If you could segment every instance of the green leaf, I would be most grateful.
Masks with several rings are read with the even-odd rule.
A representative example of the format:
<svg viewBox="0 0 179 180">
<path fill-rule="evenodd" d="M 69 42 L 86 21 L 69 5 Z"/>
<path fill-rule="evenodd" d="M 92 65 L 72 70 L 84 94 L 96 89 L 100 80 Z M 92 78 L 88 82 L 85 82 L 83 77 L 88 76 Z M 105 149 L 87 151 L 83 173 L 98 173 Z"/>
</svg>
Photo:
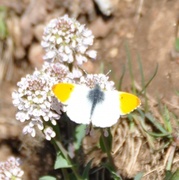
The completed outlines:
<svg viewBox="0 0 179 180">
<path fill-rule="evenodd" d="M 143 176 L 144 172 L 139 172 L 134 178 L 134 180 L 141 180 Z"/>
<path fill-rule="evenodd" d="M 67 175 L 69 176 L 68 179 L 71 180 L 83 180 L 79 178 L 74 175 L 74 173 L 71 173 Z M 64 179 L 66 180 L 68 178 Z"/>
<path fill-rule="evenodd" d="M 106 137 L 105 138 L 104 134 L 101 134 L 99 142 L 100 144 L 100 148 L 101 148 L 103 152 L 105 152 L 109 151 L 110 153 L 112 146 L 112 135 L 110 131 L 110 127 L 107 131 L 108 132 L 108 136 Z M 102 133 L 104 133 L 103 131 Z"/>
<path fill-rule="evenodd" d="M 149 113 L 146 113 L 145 115 L 148 120 L 159 130 L 161 131 L 159 132 L 162 132 L 164 134 L 168 134 L 168 132 L 163 128 L 161 124 L 157 122 L 155 118 Z"/>
<path fill-rule="evenodd" d="M 141 58 L 139 54 L 137 54 L 137 58 L 139 67 L 139 70 L 141 78 L 141 82 L 142 88 L 143 91 L 139 93 L 143 93 L 142 94 L 144 98 L 144 104 L 143 102 L 144 111 L 147 112 L 148 110 L 148 99 L 146 94 L 146 90 L 147 86 L 146 88 L 145 84 L 144 69 L 143 68 Z"/>
<path fill-rule="evenodd" d="M 91 164 L 93 160 L 92 158 L 88 163 L 85 168 L 82 176 L 83 180 L 88 180 L 89 176 L 89 172 L 91 167 Z"/>
<path fill-rule="evenodd" d="M 107 170 L 108 168 L 108 170 L 111 174 L 114 180 L 122 180 L 122 177 L 115 172 L 113 168 L 109 163 L 105 163 L 104 165 L 103 163 L 103 168 L 104 166 Z"/>
<path fill-rule="evenodd" d="M 120 91 L 122 87 L 122 84 L 125 73 L 126 67 L 125 69 L 125 65 L 123 65 L 122 72 L 122 73 L 119 80 L 118 90 Z"/>
<path fill-rule="evenodd" d="M 164 116 L 163 114 L 164 118 L 163 116 L 165 127 L 166 128 L 168 132 L 172 133 L 172 128 L 170 120 L 170 114 L 168 109 L 165 105 L 164 108 Z"/>
<path fill-rule="evenodd" d="M 139 54 L 138 52 L 137 57 L 139 68 L 139 70 L 141 78 L 142 90 L 145 86 L 145 80 L 143 68 L 141 58 Z M 144 88 L 144 94 L 145 92 L 146 88 L 145 90 Z"/>
<path fill-rule="evenodd" d="M 170 180 L 179 180 L 179 170 L 176 170 L 174 174 L 172 176 Z"/>
<path fill-rule="evenodd" d="M 42 176 L 44 177 L 40 177 L 39 180 L 56 180 L 56 178 L 52 176 Z"/>
<path fill-rule="evenodd" d="M 80 148 L 82 140 L 84 137 L 86 133 L 86 125 L 80 125 L 76 127 L 75 132 L 75 139 L 74 146 L 75 150 L 78 150 Z"/>
<path fill-rule="evenodd" d="M 179 51 L 179 38 L 177 36 L 175 43 L 175 47 L 176 51 Z"/>
<path fill-rule="evenodd" d="M 133 67 L 132 69 L 133 66 L 132 65 L 132 60 L 130 50 L 128 44 L 128 42 L 125 43 L 125 48 L 127 59 L 127 60 L 129 71 L 130 78 L 131 80 L 132 91 L 135 95 L 136 93 L 136 89 L 134 81 Z"/>
<path fill-rule="evenodd" d="M 179 95 L 179 90 L 176 90 L 175 92 L 178 97 Z"/>
<path fill-rule="evenodd" d="M 166 171 L 165 174 L 165 179 L 163 180 L 170 180 L 172 176 L 172 175 L 171 171 Z"/>
<path fill-rule="evenodd" d="M 7 14 L 7 10 L 4 6 L 0 6 L 0 39 L 3 40 L 8 36 L 8 31 L 6 22 Z"/>
<path fill-rule="evenodd" d="M 57 156 L 54 167 L 54 169 L 64 168 L 68 168 L 72 167 L 72 165 L 68 163 L 68 160 L 64 158 L 64 156 L 60 153 L 58 153 Z"/>
<path fill-rule="evenodd" d="M 149 85 L 152 81 L 156 75 L 158 71 L 158 64 L 157 64 L 153 74 L 152 75 L 148 81 L 145 85 L 145 86 L 142 87 L 142 90 L 137 94 L 141 94 L 144 90 L 145 92 L 145 90 Z"/>
</svg>

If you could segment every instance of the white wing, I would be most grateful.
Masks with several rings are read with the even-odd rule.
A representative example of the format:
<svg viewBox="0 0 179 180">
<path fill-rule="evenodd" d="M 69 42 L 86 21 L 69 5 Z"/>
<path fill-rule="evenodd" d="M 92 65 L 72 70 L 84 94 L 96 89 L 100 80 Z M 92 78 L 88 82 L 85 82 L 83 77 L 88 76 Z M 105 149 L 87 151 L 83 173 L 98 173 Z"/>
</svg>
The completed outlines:
<svg viewBox="0 0 179 180">
<path fill-rule="evenodd" d="M 90 89 L 88 87 L 79 85 L 75 85 L 75 88 L 69 99 L 67 107 L 67 114 L 70 119 L 75 122 L 81 124 L 90 124 L 90 113 L 92 105 L 88 99 L 87 97 Z"/>
<path fill-rule="evenodd" d="M 96 104 L 92 117 L 92 124 L 95 126 L 105 128 L 105 127 L 109 127 L 115 124 L 118 120 L 120 116 L 119 101 L 119 92 L 117 91 L 108 91 L 104 92 L 104 101 L 103 101 L 100 103 Z"/>
</svg>

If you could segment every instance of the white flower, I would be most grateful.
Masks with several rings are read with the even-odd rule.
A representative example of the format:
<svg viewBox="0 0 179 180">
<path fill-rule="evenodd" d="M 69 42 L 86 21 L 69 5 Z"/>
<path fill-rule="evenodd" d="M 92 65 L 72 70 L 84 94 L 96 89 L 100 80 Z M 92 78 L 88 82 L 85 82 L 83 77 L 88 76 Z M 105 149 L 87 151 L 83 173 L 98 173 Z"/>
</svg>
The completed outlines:
<svg viewBox="0 0 179 180">
<path fill-rule="evenodd" d="M 11 157 L 5 162 L 0 162 L 0 179 L 3 180 L 9 180 L 13 179 L 15 180 L 19 180 L 23 179 L 23 176 L 24 172 L 20 167 L 20 160 L 19 158 Z"/>
<path fill-rule="evenodd" d="M 79 65 L 82 65 L 84 63 L 82 62 L 87 62 L 87 58 L 84 56 L 80 54 L 76 54 L 75 56 L 77 60 Z"/>
<path fill-rule="evenodd" d="M 36 124 L 38 126 L 39 130 L 43 130 L 44 129 L 44 125 L 42 120 L 36 119 L 31 119 L 33 120 L 29 123 L 29 127 L 34 127 Z"/>
<path fill-rule="evenodd" d="M 18 87 L 18 90 L 12 93 L 13 103 L 18 109 L 18 111 L 16 114 L 16 119 L 22 122 L 28 121 L 28 124 L 24 127 L 23 132 L 25 134 L 31 134 L 32 137 L 35 137 L 36 133 L 36 126 L 39 130 L 43 130 L 45 126 L 44 124 L 48 121 L 53 125 L 57 125 L 56 120 L 60 119 L 61 109 L 60 111 L 61 105 L 57 104 L 55 109 L 52 100 L 53 94 L 51 89 L 53 85 L 59 82 L 64 81 L 72 81 L 69 79 L 74 77 L 68 77 L 69 71 L 66 66 L 59 63 L 54 64 L 52 63 L 44 63 L 42 70 L 35 70 L 32 75 L 28 75 L 24 78 L 22 78 L 20 82 L 17 83 Z"/>
<path fill-rule="evenodd" d="M 65 16 L 55 19 L 51 20 L 47 26 L 45 27 L 44 32 L 42 39 L 41 46 L 45 49 L 46 53 L 44 57 L 44 60 L 49 61 L 55 61 L 71 63 L 76 62 L 77 65 L 81 65 L 83 63 L 87 61 L 87 57 L 95 59 L 96 58 L 96 54 L 94 50 L 93 54 L 89 53 L 89 49 L 93 44 L 94 36 L 92 35 L 92 31 L 85 28 L 85 25 L 81 25 L 79 22 L 74 19 L 69 18 L 67 15 L 63 15 Z M 75 55 L 78 54 L 78 56 Z"/>
<path fill-rule="evenodd" d="M 50 138 L 54 138 L 56 135 L 56 134 L 51 127 L 48 127 L 44 129 L 45 138 L 50 141 L 52 139 Z"/>
<path fill-rule="evenodd" d="M 82 77 L 83 73 L 84 72 L 80 69 L 75 67 L 73 67 L 71 74 L 70 72 L 68 76 L 69 78 L 78 79 L 81 77 Z"/>
<path fill-rule="evenodd" d="M 48 61 L 50 59 L 54 59 L 56 55 L 56 54 L 55 50 L 50 50 L 52 51 L 47 52 L 43 58 L 45 58 L 43 59 Z"/>
<path fill-rule="evenodd" d="M 35 129 L 33 129 L 35 128 L 30 126 L 30 125 L 28 125 L 24 127 L 23 130 L 23 134 L 29 134 L 33 137 L 35 137 L 36 133 Z M 31 125 L 32 125 L 32 124 L 31 123 Z"/>
<path fill-rule="evenodd" d="M 107 80 L 109 79 L 109 77 L 103 74 L 87 74 L 85 78 L 83 75 L 80 79 L 80 84 L 84 84 L 89 87 L 91 88 L 95 87 L 96 83 L 97 84 L 99 85 L 101 89 L 106 90 L 113 90 L 115 89 L 114 84 L 114 82 L 112 81 Z"/>
<path fill-rule="evenodd" d="M 16 119 L 22 121 L 20 122 L 25 122 L 25 121 L 30 119 L 30 117 L 28 113 L 29 112 L 27 112 L 20 111 L 16 113 Z"/>
<path fill-rule="evenodd" d="M 85 53 L 90 57 L 90 58 L 95 59 L 97 55 L 97 52 L 93 50 L 90 50 Z"/>
</svg>

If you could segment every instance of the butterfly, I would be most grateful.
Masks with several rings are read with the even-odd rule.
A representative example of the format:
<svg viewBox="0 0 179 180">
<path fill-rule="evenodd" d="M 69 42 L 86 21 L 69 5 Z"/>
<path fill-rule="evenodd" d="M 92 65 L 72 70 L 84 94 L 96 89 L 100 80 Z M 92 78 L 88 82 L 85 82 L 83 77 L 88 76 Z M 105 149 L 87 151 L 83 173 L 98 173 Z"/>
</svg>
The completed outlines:
<svg viewBox="0 0 179 180">
<path fill-rule="evenodd" d="M 66 112 L 68 117 L 73 121 L 79 124 L 91 124 L 97 127 L 105 128 L 114 125 L 118 120 L 121 115 L 125 115 L 131 112 L 140 106 L 141 102 L 139 98 L 132 94 L 115 90 L 102 90 L 97 83 L 94 88 L 90 88 L 85 85 L 81 85 L 69 83 L 59 83 L 52 86 L 52 90 L 55 96 L 62 104 L 66 105 Z"/>
</svg>

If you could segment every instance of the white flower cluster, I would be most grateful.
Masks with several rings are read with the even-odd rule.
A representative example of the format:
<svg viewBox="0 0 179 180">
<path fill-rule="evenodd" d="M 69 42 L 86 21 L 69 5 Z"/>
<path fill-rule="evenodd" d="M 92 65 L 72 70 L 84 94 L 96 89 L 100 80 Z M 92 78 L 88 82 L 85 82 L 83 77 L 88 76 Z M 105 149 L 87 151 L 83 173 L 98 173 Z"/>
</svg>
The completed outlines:
<svg viewBox="0 0 179 180">
<path fill-rule="evenodd" d="M 43 60 L 47 60 L 49 62 L 53 62 L 57 61 L 64 63 L 74 63 L 74 62 L 78 65 L 80 65 L 87 61 L 87 57 L 89 57 L 93 59 L 95 59 L 97 54 L 95 50 L 90 50 L 89 47 L 93 45 L 93 41 L 94 37 L 92 34 L 91 30 L 89 30 L 84 26 L 86 25 L 81 25 L 79 22 L 74 19 L 69 18 L 66 14 L 62 17 L 51 20 L 49 24 L 45 27 L 44 33 L 42 39 L 41 46 L 45 49 L 46 53 Z"/>
<path fill-rule="evenodd" d="M 19 158 L 11 157 L 5 162 L 0 162 L 0 179 L 3 180 L 19 180 L 23 179 L 22 176 L 23 178 L 24 171 L 19 167 L 20 165 L 20 160 Z"/>
<path fill-rule="evenodd" d="M 84 84 L 89 87 L 92 88 L 94 88 L 97 83 L 99 85 L 101 89 L 106 90 L 113 90 L 115 89 L 114 84 L 114 82 L 113 81 L 109 81 L 109 77 L 107 75 L 101 74 L 87 74 L 86 76 L 82 76 L 80 79 L 80 84 Z"/>
<path fill-rule="evenodd" d="M 28 75 L 24 78 L 22 78 L 20 82 L 17 83 L 18 89 L 19 90 L 12 92 L 13 104 L 19 109 L 16 115 L 16 119 L 22 122 L 29 122 L 23 129 L 24 134 L 30 133 L 33 138 L 36 134 L 36 127 L 44 132 L 48 131 L 44 129 L 48 128 L 44 123 L 49 121 L 52 125 L 56 125 L 56 120 L 60 119 L 60 110 L 61 106 L 59 103 L 53 104 L 53 100 L 52 97 L 53 95 L 51 90 L 52 86 L 60 81 L 71 81 L 67 78 L 68 72 L 69 74 L 68 68 L 64 65 L 58 63 L 54 64 L 44 63 L 42 70 L 35 70 L 32 75 Z M 54 137 L 54 133 L 51 133 L 51 137 Z M 48 140 L 50 138 L 46 136 Z M 43 133 L 46 135 L 48 133 Z M 49 132 L 48 135 L 49 137 Z"/>
<path fill-rule="evenodd" d="M 82 25 L 74 19 L 71 19 L 66 15 L 60 18 L 54 19 L 49 23 L 45 29 L 43 37 L 42 44 L 46 51 L 45 59 L 50 61 L 44 63 L 41 70 L 35 70 L 32 75 L 28 75 L 20 80 L 17 84 L 19 90 L 12 92 L 13 103 L 18 109 L 16 115 L 16 119 L 22 122 L 27 123 L 23 129 L 23 134 L 31 134 L 32 138 L 37 134 L 36 130 L 38 129 L 44 133 L 46 140 L 50 140 L 56 136 L 54 128 L 57 124 L 56 120 L 60 120 L 61 113 L 65 108 L 58 101 L 54 96 L 52 90 L 52 86 L 60 82 L 67 82 L 79 84 L 84 84 L 92 89 L 97 83 L 104 90 L 114 90 L 114 84 L 112 81 L 108 81 L 108 77 L 103 74 L 88 74 L 84 77 L 81 69 L 75 65 L 79 65 L 86 61 L 87 61 L 87 55 L 94 59 L 96 56 L 96 51 L 90 51 L 89 48 L 93 43 L 93 36 L 91 31 L 87 29 Z M 72 63 L 68 67 L 66 63 Z"/>
</svg>

